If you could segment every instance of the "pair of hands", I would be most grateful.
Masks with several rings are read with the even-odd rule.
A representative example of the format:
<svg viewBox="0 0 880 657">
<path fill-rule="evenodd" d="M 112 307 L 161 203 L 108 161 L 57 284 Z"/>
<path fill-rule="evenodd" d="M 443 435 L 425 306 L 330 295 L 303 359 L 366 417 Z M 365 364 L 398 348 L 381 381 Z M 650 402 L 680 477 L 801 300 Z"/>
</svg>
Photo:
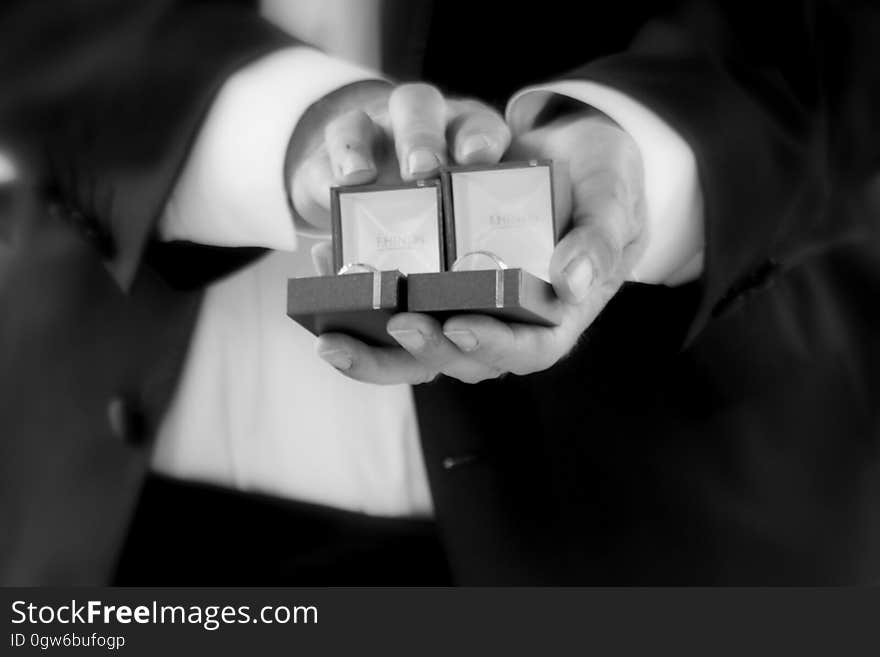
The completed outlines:
<svg viewBox="0 0 880 657">
<path fill-rule="evenodd" d="M 551 281 L 559 299 L 562 321 L 552 328 L 504 322 L 485 315 L 458 315 L 441 323 L 425 314 L 401 313 L 390 319 L 387 330 L 402 348 L 370 347 L 346 334 L 326 334 L 317 339 L 317 354 L 352 379 L 379 384 L 416 384 L 431 381 L 441 373 L 471 384 L 509 373 L 523 375 L 547 369 L 566 355 L 620 287 L 646 243 L 642 160 L 632 137 L 604 117 L 586 110 L 514 137 L 499 113 L 479 101 L 447 99 L 433 86 L 418 83 L 368 89 L 328 108 L 317 120 L 321 130 L 312 130 L 323 137 L 308 147 L 309 156 L 298 160 L 288 173 L 293 207 L 306 221 L 319 227 L 329 227 L 330 186 L 431 178 L 449 161 L 455 164 L 494 164 L 501 160 L 552 159 L 558 163 L 565 193 L 557 200 L 560 216 L 572 218 L 569 230 L 556 246 L 550 265 Z M 321 274 L 332 274 L 330 244 L 324 243 L 312 250 L 316 265 Z"/>
</svg>

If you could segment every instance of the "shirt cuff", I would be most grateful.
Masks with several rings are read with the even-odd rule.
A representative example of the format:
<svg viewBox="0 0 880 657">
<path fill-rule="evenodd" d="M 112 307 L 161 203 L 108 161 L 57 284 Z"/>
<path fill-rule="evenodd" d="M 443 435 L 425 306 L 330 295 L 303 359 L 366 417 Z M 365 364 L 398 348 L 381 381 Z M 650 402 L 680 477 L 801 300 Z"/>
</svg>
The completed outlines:
<svg viewBox="0 0 880 657">
<path fill-rule="evenodd" d="M 507 107 L 507 120 L 514 134 L 519 134 L 531 128 L 540 112 L 554 93 L 589 105 L 607 115 L 631 135 L 641 152 L 643 160 L 648 239 L 647 246 L 632 270 L 632 280 L 648 283 L 678 285 L 699 276 L 704 242 L 703 205 L 694 153 L 685 140 L 655 113 L 630 97 L 612 88 L 592 82 L 571 80 L 526 88 L 514 95 Z"/>
<path fill-rule="evenodd" d="M 17 180 L 18 176 L 17 168 L 12 158 L 6 154 L 3 150 L 0 150 L 0 186 L 13 183 Z"/>
<path fill-rule="evenodd" d="M 379 79 L 376 73 L 328 56 L 311 48 L 295 47 L 278 51 L 246 67 L 229 78 L 220 91 L 202 127 L 159 222 L 159 235 L 162 240 L 181 240 L 221 247 L 261 247 L 279 250 L 296 249 L 297 239 L 293 216 L 288 205 L 284 166 L 287 148 L 297 123 L 311 105 L 333 91 L 354 82 Z"/>
</svg>

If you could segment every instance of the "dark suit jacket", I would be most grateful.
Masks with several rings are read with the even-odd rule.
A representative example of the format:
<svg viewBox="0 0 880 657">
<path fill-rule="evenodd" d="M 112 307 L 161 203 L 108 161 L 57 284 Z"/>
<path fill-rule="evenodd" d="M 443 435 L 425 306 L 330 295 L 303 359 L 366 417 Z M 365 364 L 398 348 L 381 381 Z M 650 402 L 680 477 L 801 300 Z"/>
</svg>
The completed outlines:
<svg viewBox="0 0 880 657">
<path fill-rule="evenodd" d="M 445 379 L 416 390 L 425 457 L 437 515 L 459 583 L 836 583 L 880 580 L 878 298 L 880 267 L 871 226 L 877 215 L 878 131 L 877 10 L 826 3 L 763 6 L 760 13 L 699 3 L 644 6 L 619 2 L 607 10 L 573 17 L 569 4 L 497 18 L 474 2 L 464 7 L 468 23 L 455 23 L 455 2 L 387 4 L 388 66 L 403 77 L 424 77 L 452 91 L 501 101 L 529 82 L 565 77 L 605 81 L 644 102 L 684 135 L 695 150 L 706 203 L 707 258 L 701 281 L 677 288 L 630 284 L 617 296 L 567 359 L 545 373 L 468 387 Z M 0 538 L 0 578 L 7 583 L 100 583 L 110 572 L 146 467 L 149 439 L 171 394 L 198 307 L 200 293 L 181 288 L 211 280 L 255 254 L 154 244 L 149 234 L 213 92 L 233 68 L 284 42 L 282 37 L 238 7 L 176 6 L 155 2 L 101 12 L 100 25 L 76 15 L 111 56 L 63 49 L 65 70 L 22 47 L 21 67 L 0 80 L 38 80 L 0 108 L 1 125 L 15 126 L 21 150 L 29 154 L 41 187 L 23 203 L 0 273 L 0 514 L 8 531 Z M 190 265 L 184 282 L 179 255 Z M 50 107 L 49 120 L 33 107 Z"/>
<path fill-rule="evenodd" d="M 160 250 L 152 238 L 154 226 L 214 95 L 232 71 L 293 40 L 258 18 L 252 8 L 243 3 L 97 0 L 82 2 L 6 2 L 0 10 L 0 148 L 13 148 L 28 183 L 15 190 L 4 219 L 6 244 L 0 244 L 0 520 L 0 582 L 7 584 L 90 584 L 109 580 L 148 466 L 150 439 L 174 389 L 201 299 L 197 284 L 212 280 L 254 254 L 183 246 Z"/>
</svg>

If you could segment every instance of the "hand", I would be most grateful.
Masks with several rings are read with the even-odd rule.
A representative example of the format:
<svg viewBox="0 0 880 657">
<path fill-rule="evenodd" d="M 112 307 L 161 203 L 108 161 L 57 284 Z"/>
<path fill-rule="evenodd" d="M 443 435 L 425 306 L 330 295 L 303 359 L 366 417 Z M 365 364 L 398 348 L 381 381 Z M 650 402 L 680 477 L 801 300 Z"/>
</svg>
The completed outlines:
<svg viewBox="0 0 880 657">
<path fill-rule="evenodd" d="M 602 116 L 588 115 L 558 121 L 517 138 L 511 148 L 511 159 L 551 158 L 560 164 L 561 174 L 570 181 L 570 190 L 559 199 L 561 216 L 571 215 L 572 227 L 556 246 L 550 265 L 551 281 L 558 296 L 562 314 L 561 324 L 552 328 L 506 323 L 483 315 L 462 315 L 449 318 L 443 325 L 427 315 L 402 313 L 389 320 L 388 331 L 404 348 L 370 348 L 349 336 L 329 333 L 318 339 L 317 353 L 351 378 L 376 383 L 419 383 L 429 381 L 441 373 L 471 384 L 508 372 L 523 375 L 547 369 L 566 355 L 618 290 L 643 249 L 646 240 L 642 165 L 640 151 L 628 134 Z"/>
<path fill-rule="evenodd" d="M 435 87 L 423 83 L 405 84 L 392 88 L 382 83 L 365 83 L 344 88 L 312 109 L 298 126 L 297 133 L 306 137 L 292 141 L 287 173 L 294 209 L 305 220 L 316 227 L 327 229 L 330 223 L 330 186 L 378 182 L 387 183 L 417 180 L 436 176 L 440 167 L 450 161 L 457 164 L 493 164 L 498 162 L 510 143 L 510 132 L 502 117 L 494 110 L 478 101 L 446 99 Z"/>
</svg>

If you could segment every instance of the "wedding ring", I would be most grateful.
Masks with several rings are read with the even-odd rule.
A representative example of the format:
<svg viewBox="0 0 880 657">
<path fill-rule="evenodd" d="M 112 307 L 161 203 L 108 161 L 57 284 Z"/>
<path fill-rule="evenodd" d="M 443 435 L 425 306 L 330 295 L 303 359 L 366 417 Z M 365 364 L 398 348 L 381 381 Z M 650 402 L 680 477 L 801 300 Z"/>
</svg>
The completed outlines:
<svg viewBox="0 0 880 657">
<path fill-rule="evenodd" d="M 372 273 L 376 274 L 380 271 L 369 264 L 357 262 L 349 263 L 342 266 L 336 274 L 341 275 L 359 273 Z"/>
<path fill-rule="evenodd" d="M 452 267 L 452 271 L 469 271 L 483 269 L 495 269 L 504 270 L 508 268 L 501 258 L 489 251 L 481 250 L 469 252 L 457 258 Z M 476 267 L 472 266 L 465 268 L 464 267 L 468 259 L 472 260 L 479 259 L 488 260 L 492 266 L 488 267 Z"/>
</svg>

